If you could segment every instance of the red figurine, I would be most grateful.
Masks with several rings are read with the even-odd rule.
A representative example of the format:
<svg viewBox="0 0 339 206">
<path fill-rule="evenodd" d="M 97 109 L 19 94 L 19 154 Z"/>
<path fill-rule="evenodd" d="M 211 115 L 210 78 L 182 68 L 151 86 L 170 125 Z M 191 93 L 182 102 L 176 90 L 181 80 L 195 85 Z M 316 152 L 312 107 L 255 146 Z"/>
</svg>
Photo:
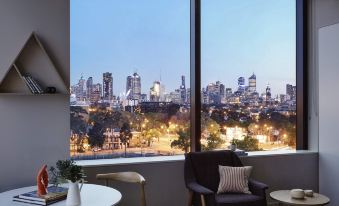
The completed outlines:
<svg viewBox="0 0 339 206">
<path fill-rule="evenodd" d="M 47 165 L 44 165 L 39 171 L 38 175 L 37 176 L 37 184 L 38 190 L 37 188 L 37 193 L 39 196 L 46 195 L 47 193 L 48 182 L 48 178 Z"/>
</svg>

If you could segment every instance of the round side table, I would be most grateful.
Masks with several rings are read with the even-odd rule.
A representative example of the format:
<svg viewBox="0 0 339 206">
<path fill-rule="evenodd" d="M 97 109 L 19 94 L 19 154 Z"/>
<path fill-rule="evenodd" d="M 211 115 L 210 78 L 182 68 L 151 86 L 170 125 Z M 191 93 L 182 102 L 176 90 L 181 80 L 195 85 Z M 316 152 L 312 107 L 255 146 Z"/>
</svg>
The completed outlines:
<svg viewBox="0 0 339 206">
<path fill-rule="evenodd" d="M 327 197 L 323 195 L 316 193 L 315 192 L 313 197 L 306 197 L 303 199 L 296 199 L 291 197 L 290 194 L 290 190 L 278 190 L 280 191 L 275 191 L 270 193 L 270 197 L 275 200 L 279 202 L 279 204 L 283 205 L 287 205 L 306 206 L 318 206 L 327 205 L 330 201 L 331 200 Z"/>
</svg>

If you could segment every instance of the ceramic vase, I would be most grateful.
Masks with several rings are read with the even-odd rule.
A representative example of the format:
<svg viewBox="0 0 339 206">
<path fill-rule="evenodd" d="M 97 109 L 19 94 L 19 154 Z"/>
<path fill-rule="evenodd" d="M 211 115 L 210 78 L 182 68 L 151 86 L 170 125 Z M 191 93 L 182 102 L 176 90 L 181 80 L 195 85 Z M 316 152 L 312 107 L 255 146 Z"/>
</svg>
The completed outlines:
<svg viewBox="0 0 339 206">
<path fill-rule="evenodd" d="M 77 206 L 81 205 L 81 199 L 80 192 L 82 188 L 83 184 L 83 182 L 82 180 L 75 182 L 71 182 L 73 181 L 68 180 L 69 185 L 67 197 L 66 202 L 66 206 Z"/>
</svg>

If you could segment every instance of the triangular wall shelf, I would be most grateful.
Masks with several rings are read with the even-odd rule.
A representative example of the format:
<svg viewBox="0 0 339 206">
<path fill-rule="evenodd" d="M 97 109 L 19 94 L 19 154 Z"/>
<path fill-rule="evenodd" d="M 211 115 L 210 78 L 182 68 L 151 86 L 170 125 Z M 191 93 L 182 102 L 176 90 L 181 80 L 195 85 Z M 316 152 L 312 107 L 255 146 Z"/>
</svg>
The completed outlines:
<svg viewBox="0 0 339 206">
<path fill-rule="evenodd" d="M 33 32 L 29 37 L 12 63 L 8 69 L 3 77 L 0 77 L 0 94 L 12 94 L 33 95 L 30 91 L 23 78 L 23 75 L 31 75 L 44 89 L 48 87 L 55 87 L 58 94 L 69 94 L 68 88 L 42 44 L 35 33 Z"/>
</svg>

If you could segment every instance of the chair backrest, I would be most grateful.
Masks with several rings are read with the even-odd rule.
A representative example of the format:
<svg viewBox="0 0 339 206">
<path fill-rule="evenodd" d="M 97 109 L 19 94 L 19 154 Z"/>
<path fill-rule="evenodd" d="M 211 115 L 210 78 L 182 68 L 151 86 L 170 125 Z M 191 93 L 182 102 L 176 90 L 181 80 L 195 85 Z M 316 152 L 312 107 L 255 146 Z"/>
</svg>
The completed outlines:
<svg viewBox="0 0 339 206">
<path fill-rule="evenodd" d="M 215 192 L 217 191 L 220 179 L 219 174 L 218 167 L 219 165 L 226 166 L 240 167 L 243 166 L 240 159 L 234 152 L 226 150 L 220 151 L 193 152 L 186 154 L 185 161 L 185 181 L 187 185 L 190 181 L 195 181 L 205 187 Z"/>
<path fill-rule="evenodd" d="M 105 180 L 105 183 L 107 187 L 110 180 L 111 181 L 118 181 L 132 183 L 136 183 L 141 185 L 141 204 L 142 206 L 146 206 L 146 201 L 145 190 L 144 185 L 145 187 L 146 182 L 145 178 L 143 176 L 136 172 L 119 172 L 117 173 L 98 174 L 97 173 L 96 178 L 99 180 Z"/>
</svg>

